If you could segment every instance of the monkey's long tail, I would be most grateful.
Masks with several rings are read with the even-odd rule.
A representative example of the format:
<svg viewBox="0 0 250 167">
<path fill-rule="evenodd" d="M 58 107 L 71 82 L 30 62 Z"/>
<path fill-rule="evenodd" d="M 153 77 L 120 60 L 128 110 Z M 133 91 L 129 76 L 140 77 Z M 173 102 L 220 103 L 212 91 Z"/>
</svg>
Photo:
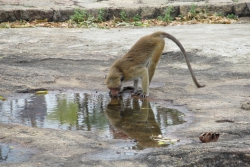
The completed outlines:
<svg viewBox="0 0 250 167">
<path fill-rule="evenodd" d="M 191 74 L 191 76 L 193 80 L 193 81 L 198 88 L 204 87 L 206 85 L 200 85 L 197 80 L 194 74 L 191 66 L 187 57 L 187 54 L 184 48 L 180 42 L 173 36 L 167 33 L 165 33 L 163 34 L 165 38 L 171 39 L 175 44 L 176 42 L 176 44 L 180 49 L 185 59 L 189 70 Z"/>
</svg>

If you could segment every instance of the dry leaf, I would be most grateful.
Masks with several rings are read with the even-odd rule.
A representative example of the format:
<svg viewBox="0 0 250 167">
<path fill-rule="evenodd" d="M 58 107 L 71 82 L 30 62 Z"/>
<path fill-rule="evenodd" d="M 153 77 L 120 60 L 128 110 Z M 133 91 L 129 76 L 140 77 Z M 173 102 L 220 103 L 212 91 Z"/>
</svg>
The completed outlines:
<svg viewBox="0 0 250 167">
<path fill-rule="evenodd" d="M 215 142 L 217 141 L 220 135 L 219 133 L 205 132 L 207 133 L 202 133 L 199 137 L 199 138 L 202 143 Z"/>
<path fill-rule="evenodd" d="M 0 100 L 4 101 L 8 100 L 0 95 Z"/>
</svg>

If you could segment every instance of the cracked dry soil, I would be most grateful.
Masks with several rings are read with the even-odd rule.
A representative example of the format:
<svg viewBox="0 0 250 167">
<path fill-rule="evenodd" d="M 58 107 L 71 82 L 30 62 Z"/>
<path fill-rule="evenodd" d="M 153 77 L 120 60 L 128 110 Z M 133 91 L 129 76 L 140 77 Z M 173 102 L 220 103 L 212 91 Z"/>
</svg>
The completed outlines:
<svg viewBox="0 0 250 167">
<path fill-rule="evenodd" d="M 187 106 L 192 116 L 192 121 L 170 134 L 178 138 L 184 138 L 192 142 L 174 147 L 153 148 L 140 151 L 131 151 L 132 156 L 126 156 L 127 151 L 119 147 L 120 140 L 106 140 L 99 137 L 97 133 L 90 132 L 32 128 L 20 125 L 0 124 L 0 143 L 12 143 L 33 150 L 29 157 L 17 163 L 0 163 L 1 166 L 250 166 L 250 123 L 249 110 L 241 110 L 241 103 L 250 100 L 250 59 L 249 24 L 233 24 L 231 25 L 188 25 L 168 27 L 138 28 L 126 28 L 105 30 L 97 29 L 56 29 L 38 28 L 16 29 L 0 29 L 1 40 L 0 45 L 0 86 L 1 96 L 10 97 L 17 90 L 38 88 L 55 89 L 78 89 L 102 91 L 107 91 L 104 84 L 104 77 L 113 61 L 124 54 L 141 36 L 160 30 L 170 33 L 180 40 L 187 52 L 195 74 L 200 83 L 207 86 L 198 90 L 192 81 L 183 58 L 179 50 L 172 41 L 166 40 L 165 54 L 161 58 L 150 88 L 150 99 L 166 105 L 166 100 L 173 100 L 174 104 Z M 213 143 L 201 143 L 198 137 L 201 132 L 217 132 L 221 134 L 219 140 Z M 116 158 L 98 158 L 98 154 Z M 117 156 L 118 151 L 121 156 Z"/>
</svg>

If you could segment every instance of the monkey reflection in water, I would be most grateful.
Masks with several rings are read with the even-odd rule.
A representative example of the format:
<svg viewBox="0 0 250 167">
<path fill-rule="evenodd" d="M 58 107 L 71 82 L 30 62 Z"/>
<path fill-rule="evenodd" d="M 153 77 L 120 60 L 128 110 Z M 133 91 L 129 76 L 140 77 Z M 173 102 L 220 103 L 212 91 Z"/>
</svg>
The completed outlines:
<svg viewBox="0 0 250 167">
<path fill-rule="evenodd" d="M 124 102 L 122 98 L 113 97 L 112 99 L 111 97 L 111 102 L 107 105 L 106 112 L 105 112 L 108 119 L 111 125 L 116 129 L 124 133 L 131 138 L 137 140 L 138 144 L 138 148 L 143 147 L 141 148 L 152 147 L 157 147 L 159 146 L 157 142 L 151 139 L 150 140 L 150 136 L 154 135 L 160 135 L 161 131 L 155 119 L 154 114 L 149 101 L 148 100 L 144 100 L 142 101 L 142 105 L 140 107 L 139 99 L 131 98 L 133 99 L 128 99 Z"/>
</svg>

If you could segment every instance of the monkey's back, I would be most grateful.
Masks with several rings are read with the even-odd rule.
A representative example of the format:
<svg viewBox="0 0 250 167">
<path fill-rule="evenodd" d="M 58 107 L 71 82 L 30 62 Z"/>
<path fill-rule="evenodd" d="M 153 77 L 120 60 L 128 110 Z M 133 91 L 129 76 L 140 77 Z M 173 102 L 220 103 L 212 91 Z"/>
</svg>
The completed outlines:
<svg viewBox="0 0 250 167">
<path fill-rule="evenodd" d="M 135 65 L 139 65 L 146 66 L 152 57 L 158 49 L 156 48 L 160 47 L 164 47 L 165 43 L 164 39 L 160 37 L 152 37 L 152 33 L 151 35 L 145 36 L 139 39 L 125 55 L 121 58 L 123 61 L 124 62 L 131 62 L 131 64 Z M 162 52 L 162 51 L 163 50 L 159 51 Z"/>
</svg>

